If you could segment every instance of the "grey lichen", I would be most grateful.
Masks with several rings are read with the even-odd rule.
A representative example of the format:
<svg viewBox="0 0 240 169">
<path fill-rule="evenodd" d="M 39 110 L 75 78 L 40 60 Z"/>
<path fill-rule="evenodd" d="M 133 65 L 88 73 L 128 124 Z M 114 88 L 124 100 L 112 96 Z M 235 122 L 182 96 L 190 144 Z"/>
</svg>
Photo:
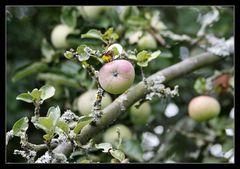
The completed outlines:
<svg viewBox="0 0 240 169">
<path fill-rule="evenodd" d="M 60 117 L 60 121 L 61 120 L 67 123 L 68 124 L 75 122 L 78 122 L 79 118 L 79 116 L 78 116 L 70 110 L 65 111 L 64 114 Z"/>
<path fill-rule="evenodd" d="M 179 95 L 178 90 L 178 85 L 175 86 L 173 90 L 172 90 L 168 87 L 164 87 L 166 86 L 162 83 L 165 79 L 165 77 L 163 76 L 158 76 L 155 78 L 147 81 L 147 86 L 148 92 L 145 97 L 146 100 L 152 100 L 153 97 L 156 96 L 160 98 L 173 97 L 177 96 Z"/>
<path fill-rule="evenodd" d="M 201 25 L 201 27 L 198 32 L 197 35 L 199 37 L 204 36 L 205 34 L 206 29 L 207 27 L 212 25 L 213 23 L 218 21 L 219 19 L 219 12 L 216 7 L 212 7 L 212 11 L 207 13 L 204 15 L 199 17 L 199 19 L 198 19 Z"/>
<path fill-rule="evenodd" d="M 35 161 L 35 163 L 51 163 L 52 161 L 52 157 L 49 153 L 48 150 L 46 153 Z"/>
<path fill-rule="evenodd" d="M 219 56 L 224 56 L 222 57 L 228 56 L 234 52 L 234 37 L 232 37 L 227 40 L 225 40 L 225 38 L 218 39 L 220 38 L 218 38 L 213 35 L 207 35 L 206 38 L 210 44 L 212 46 L 208 47 L 207 46 L 207 51 Z"/>
<path fill-rule="evenodd" d="M 124 94 L 122 95 L 118 98 L 118 102 L 120 103 L 120 109 L 121 111 L 125 111 L 126 110 L 125 103 L 127 100 L 128 102 L 127 95 Z"/>
<path fill-rule="evenodd" d="M 37 151 L 29 150 L 16 150 L 18 149 L 14 150 L 14 155 L 18 155 L 18 154 L 22 156 L 24 158 L 26 158 L 28 163 L 34 163 L 34 159 L 35 159 L 37 153 L 35 152 Z"/>
<path fill-rule="evenodd" d="M 101 104 L 102 98 L 104 94 L 104 90 L 100 87 L 98 87 L 95 99 L 93 103 L 92 114 L 95 121 L 101 117 L 102 115 L 101 108 Z"/>
<path fill-rule="evenodd" d="M 13 130 L 11 130 L 7 132 L 6 135 L 6 144 L 7 146 L 9 141 L 12 137 L 13 139 L 14 134 L 13 136 Z"/>
</svg>

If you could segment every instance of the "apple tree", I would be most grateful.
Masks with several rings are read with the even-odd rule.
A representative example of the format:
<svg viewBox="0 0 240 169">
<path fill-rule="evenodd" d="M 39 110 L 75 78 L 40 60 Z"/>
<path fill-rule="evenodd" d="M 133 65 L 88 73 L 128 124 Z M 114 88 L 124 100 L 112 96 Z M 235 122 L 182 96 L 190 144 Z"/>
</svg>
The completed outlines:
<svg viewBox="0 0 240 169">
<path fill-rule="evenodd" d="M 181 162 L 197 163 L 234 163 L 234 53 L 233 6 L 175 6 L 170 7 L 162 6 L 60 6 L 56 7 L 20 6 L 8 6 L 6 10 L 7 36 L 7 127 L 6 132 L 7 162 L 50 163 L 173 163 Z"/>
</svg>

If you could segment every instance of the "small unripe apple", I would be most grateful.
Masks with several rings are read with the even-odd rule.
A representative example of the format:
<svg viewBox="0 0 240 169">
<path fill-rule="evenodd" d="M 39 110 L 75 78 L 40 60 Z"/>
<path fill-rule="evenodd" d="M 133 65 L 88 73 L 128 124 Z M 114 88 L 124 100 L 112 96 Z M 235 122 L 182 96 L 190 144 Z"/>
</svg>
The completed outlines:
<svg viewBox="0 0 240 169">
<path fill-rule="evenodd" d="M 145 103 L 142 103 L 138 108 L 134 107 L 140 103 L 135 103 L 132 107 L 131 105 L 130 112 L 130 116 L 132 123 L 138 125 L 145 124 L 147 123 L 149 118 L 151 114 L 151 107 L 149 103 L 147 102 L 143 102 Z"/>
<path fill-rule="evenodd" d="M 122 139 L 131 139 L 132 137 L 132 133 L 128 127 L 122 124 L 118 124 L 114 125 L 109 128 L 104 132 L 103 137 L 103 141 L 106 142 L 110 143 L 114 146 L 116 146 L 118 142 L 118 137 L 117 128 L 121 129 L 120 130 L 120 134 Z"/>
<path fill-rule="evenodd" d="M 110 8 L 111 7 L 105 6 L 80 6 L 76 8 L 79 10 L 79 11 L 82 17 L 86 20 L 90 21 L 94 21 L 98 19 L 104 11 Z"/>
<path fill-rule="evenodd" d="M 99 71 L 99 82 L 102 88 L 106 91 L 112 94 L 120 94 L 126 91 L 132 84 L 134 80 L 135 76 L 135 71 L 133 66 L 130 62 L 126 60 L 121 59 L 119 60 L 115 60 L 111 62 L 105 64 Z"/>
<path fill-rule="evenodd" d="M 214 98 L 209 96 L 198 96 L 194 98 L 193 98 L 190 102 L 188 106 L 188 110 L 190 117 L 191 117 L 195 120 L 200 122 L 202 121 L 206 121 L 215 117 L 220 113 L 220 109 L 221 109 L 219 102 Z"/>
<path fill-rule="evenodd" d="M 94 90 L 90 90 L 82 94 L 78 99 L 77 103 L 78 111 L 79 111 L 81 115 L 86 115 L 90 114 L 93 107 L 93 103 L 94 103 L 97 92 L 97 91 L 95 88 Z M 110 104 L 111 104 L 112 100 L 109 94 L 105 93 L 104 94 L 103 98 L 102 96 L 101 107 L 102 109 L 106 107 Z"/>
<path fill-rule="evenodd" d="M 67 39 L 66 41 L 68 34 L 69 36 L 69 34 L 74 32 L 73 28 L 67 27 L 69 26 L 62 24 L 58 24 L 60 25 L 55 26 L 51 33 L 51 41 L 54 46 L 54 47 L 59 48 L 67 48 L 68 46 Z"/>
<path fill-rule="evenodd" d="M 156 49 L 157 47 L 157 43 L 154 37 L 150 34 L 147 34 L 142 37 L 140 39 L 137 44 L 139 49 L 141 50 L 146 49 L 153 50 L 151 49 Z"/>
</svg>

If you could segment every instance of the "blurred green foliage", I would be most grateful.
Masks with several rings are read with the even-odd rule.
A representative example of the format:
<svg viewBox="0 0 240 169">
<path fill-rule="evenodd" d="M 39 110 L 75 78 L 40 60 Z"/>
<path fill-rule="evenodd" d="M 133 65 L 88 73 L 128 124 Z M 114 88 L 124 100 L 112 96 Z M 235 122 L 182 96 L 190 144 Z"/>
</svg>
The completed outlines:
<svg viewBox="0 0 240 169">
<path fill-rule="evenodd" d="M 64 56 L 65 51 L 84 44 L 100 50 L 102 44 L 101 40 L 81 38 L 81 34 L 85 34 L 91 29 L 96 29 L 104 33 L 107 29 L 112 27 L 119 37 L 116 41 L 122 45 L 126 51 L 135 49 L 139 51 L 138 41 L 142 35 L 149 34 L 153 28 L 155 35 L 161 35 L 161 31 L 169 30 L 177 34 L 186 34 L 194 39 L 201 26 L 199 19 L 212 9 L 207 6 L 187 6 L 168 7 L 146 6 L 134 7 L 106 6 L 99 9 L 91 9 L 80 6 L 52 7 L 19 6 L 6 8 L 7 16 L 7 103 L 7 122 L 7 130 L 11 129 L 14 123 L 23 116 L 32 116 L 34 107 L 30 104 L 20 102 L 15 98 L 20 94 L 35 88 L 39 88 L 45 84 L 52 84 L 56 90 L 54 97 L 45 101 L 40 110 L 41 116 L 45 116 L 49 107 L 58 105 L 62 112 L 69 109 L 77 113 L 73 103 L 81 94 L 95 85 L 91 78 L 78 62 L 67 60 Z M 165 84 L 171 87 L 178 84 L 180 96 L 172 99 L 153 99 L 150 103 L 152 108 L 151 121 L 145 125 L 138 126 L 131 123 L 128 111 L 116 122 L 126 124 L 134 133 L 135 141 L 124 141 L 126 155 L 129 156 L 130 162 L 138 162 L 143 156 L 146 162 L 218 162 L 229 162 L 232 157 L 231 150 L 234 150 L 233 136 L 227 133 L 231 128 L 234 132 L 234 121 L 229 113 L 234 110 L 233 93 L 225 93 L 223 98 L 221 93 L 211 92 L 219 101 L 222 109 L 219 117 L 203 123 L 198 123 L 189 118 L 187 111 L 187 105 L 192 98 L 200 94 L 207 94 L 200 83 L 206 78 L 213 76 L 215 70 L 224 71 L 234 69 L 233 56 L 229 56 L 225 61 L 201 69 Z M 192 45 L 185 41 L 176 41 L 167 37 L 163 37 L 167 46 L 156 40 L 157 46 L 154 50 L 146 49 L 148 51 L 160 50 L 162 54 L 143 69 L 146 76 L 179 62 L 185 58 L 195 55 L 205 50 L 198 45 Z M 229 39 L 233 35 L 233 7 L 218 7 L 219 15 L 219 20 L 206 29 L 206 34 L 212 34 L 219 38 Z M 66 24 L 75 30 L 67 36 L 68 48 L 55 48 L 51 41 L 51 32 L 57 24 Z M 19 156 L 13 155 L 13 150 L 19 147 L 19 140 L 15 138 L 9 143 L 7 150 L 7 162 L 20 162 L 25 161 Z M 86 156 L 80 150 L 76 156 L 81 160 L 90 160 L 97 156 L 102 161 L 109 161 L 109 157 L 98 152 L 91 152 Z M 145 132 L 150 132 L 156 136 L 159 141 L 157 145 L 148 147 L 143 145 Z M 36 143 L 41 143 L 43 132 L 36 131 L 30 124 L 29 129 L 29 139 Z M 175 104 L 178 110 L 176 115 L 169 116 L 165 115 L 170 102 Z M 140 68 L 136 66 L 136 73 L 135 84 L 142 80 Z M 222 145 L 214 152 L 211 147 L 218 144 Z M 162 133 L 156 130 L 157 126 L 163 129 Z M 96 13 L 95 16 L 89 14 L 88 10 Z M 157 18 L 151 27 L 153 16 Z M 93 65 L 98 63 L 92 60 Z M 135 32 L 140 32 L 138 36 Z M 112 95 L 113 99 L 117 96 Z M 175 111 L 169 108 L 171 112 Z M 151 144 L 150 140 L 146 141 Z"/>
</svg>

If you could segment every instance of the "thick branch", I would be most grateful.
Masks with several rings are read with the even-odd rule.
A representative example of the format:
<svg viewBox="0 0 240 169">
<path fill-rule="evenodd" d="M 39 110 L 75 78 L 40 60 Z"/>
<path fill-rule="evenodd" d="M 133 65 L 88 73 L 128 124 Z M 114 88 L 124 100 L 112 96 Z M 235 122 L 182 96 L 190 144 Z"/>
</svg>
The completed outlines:
<svg viewBox="0 0 240 169">
<path fill-rule="evenodd" d="M 117 119 L 121 114 L 122 105 L 126 109 L 146 95 L 148 91 L 146 85 L 142 82 L 141 82 L 136 85 L 132 87 L 127 91 L 121 95 L 111 104 L 101 111 L 104 113 L 100 119 L 96 121 L 95 125 L 90 125 L 92 124 L 87 125 L 82 129 L 80 134 L 78 136 L 80 143 L 85 144 L 98 133 L 105 128 L 116 121 Z M 222 59 L 222 57 L 213 55 L 214 54 L 208 53 L 204 53 L 202 54 L 197 56 L 191 57 L 181 62 L 171 66 L 167 68 L 157 72 L 154 74 L 148 77 L 147 80 L 153 80 L 158 77 L 163 76 L 165 77 L 165 82 L 178 78 L 197 69 L 210 65 Z M 66 154 L 63 149 L 62 153 Z"/>
<path fill-rule="evenodd" d="M 85 144 L 100 131 L 104 128 L 116 121 L 118 117 L 121 113 L 121 104 L 123 103 L 125 108 L 127 108 L 143 97 L 147 94 L 147 89 L 143 82 L 141 82 L 135 86 L 131 88 L 126 92 L 119 96 L 113 103 L 108 106 L 102 111 L 103 113 L 102 117 L 96 123 L 96 125 L 88 125 L 83 128 L 79 136 L 79 141 L 83 144 Z M 160 76 L 164 76 L 165 78 L 165 82 L 169 81 L 182 76 L 188 73 L 200 68 L 214 63 L 222 59 L 221 58 L 220 56 L 215 56 L 210 53 L 203 53 L 203 54 L 196 56 L 192 57 L 174 65 L 160 71 L 154 74 L 147 78 L 147 80 L 153 80 L 158 77 Z M 123 101 L 126 97 L 127 101 Z"/>
</svg>

